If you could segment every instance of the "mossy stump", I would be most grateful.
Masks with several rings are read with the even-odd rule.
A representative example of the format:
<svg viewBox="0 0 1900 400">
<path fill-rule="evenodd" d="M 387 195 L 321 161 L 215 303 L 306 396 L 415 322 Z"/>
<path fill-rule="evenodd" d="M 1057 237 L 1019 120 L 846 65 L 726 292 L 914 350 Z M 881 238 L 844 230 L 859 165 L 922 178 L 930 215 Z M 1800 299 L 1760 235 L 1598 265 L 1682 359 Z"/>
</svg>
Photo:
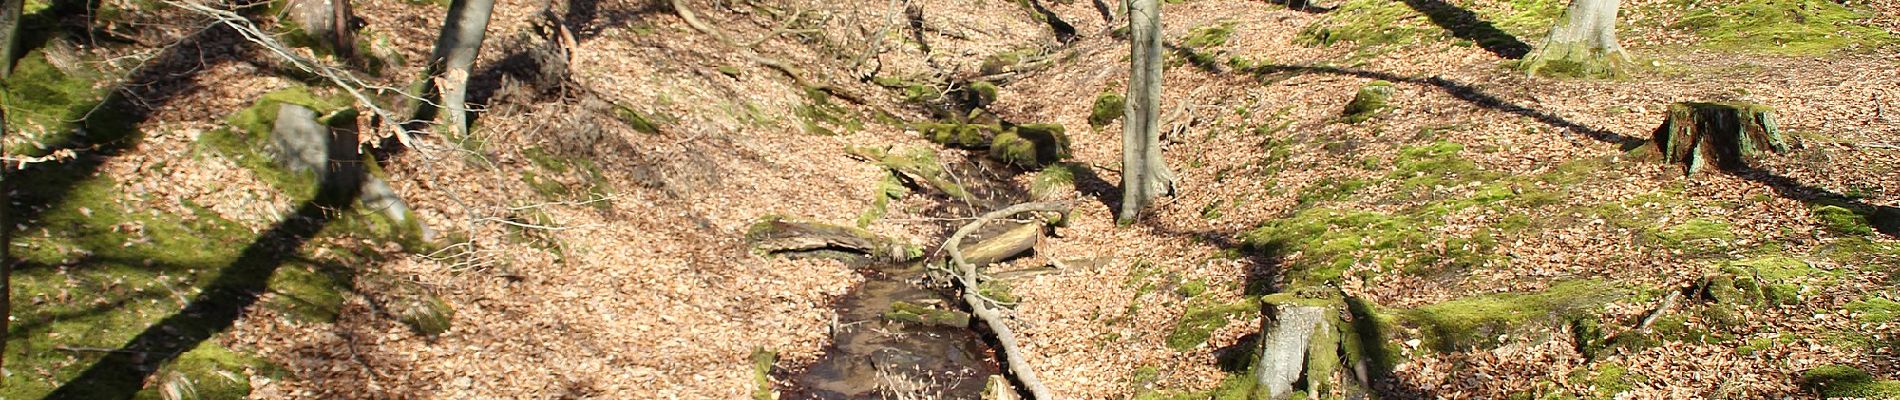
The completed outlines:
<svg viewBox="0 0 1900 400">
<path fill-rule="evenodd" d="M 1711 163 L 1724 170 L 1744 169 L 1747 160 L 1760 156 L 1766 151 L 1780 153 L 1788 151 L 1788 146 L 1780 134 L 1773 109 L 1763 105 L 1741 102 L 1714 103 L 1686 102 L 1673 104 L 1669 107 L 1667 119 L 1657 133 L 1655 141 L 1666 162 L 1685 164 L 1685 175 L 1692 175 Z"/>
<path fill-rule="evenodd" d="M 1366 307 L 1357 307 L 1335 290 L 1309 287 L 1287 293 L 1266 296 L 1261 299 L 1263 322 L 1260 342 L 1251 372 L 1255 387 L 1252 398 L 1285 399 L 1303 395 L 1315 398 L 1351 397 L 1366 394 L 1374 371 L 1383 371 L 1386 361 L 1380 360 L 1386 344 L 1371 315 L 1362 315 Z"/>
<path fill-rule="evenodd" d="M 1394 92 L 1394 85 L 1390 82 L 1382 80 L 1376 80 L 1368 83 L 1359 90 L 1354 97 L 1346 106 L 1343 113 L 1342 120 L 1350 124 L 1356 124 L 1364 122 L 1379 114 L 1388 107 L 1388 103 Z"/>
</svg>

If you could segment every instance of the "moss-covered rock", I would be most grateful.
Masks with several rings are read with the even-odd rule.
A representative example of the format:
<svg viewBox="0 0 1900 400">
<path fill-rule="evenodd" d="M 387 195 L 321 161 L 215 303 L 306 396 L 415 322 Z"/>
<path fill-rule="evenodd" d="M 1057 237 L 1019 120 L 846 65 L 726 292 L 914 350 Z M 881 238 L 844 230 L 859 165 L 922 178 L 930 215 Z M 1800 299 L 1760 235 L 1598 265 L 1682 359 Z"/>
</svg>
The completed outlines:
<svg viewBox="0 0 1900 400">
<path fill-rule="evenodd" d="M 912 303 L 899 301 L 891 304 L 891 308 L 883 313 L 883 317 L 888 320 L 915 324 L 945 326 L 961 328 L 968 327 L 971 316 L 966 313 L 939 309 Z"/>
<path fill-rule="evenodd" d="M 452 327 L 455 313 L 454 309 L 438 296 L 424 292 L 419 291 L 402 295 L 391 304 L 392 311 L 398 320 L 409 326 L 421 335 L 433 337 L 446 332 Z"/>
<path fill-rule="evenodd" d="M 753 389 L 750 396 L 752 400 L 774 400 L 779 397 L 778 392 L 774 389 L 771 381 L 770 374 L 777 359 L 777 353 L 763 348 L 755 348 L 749 359 L 752 373 Z"/>
<path fill-rule="evenodd" d="M 1848 235 L 1870 235 L 1874 233 L 1871 216 L 1848 208 L 1832 205 L 1822 205 L 1812 209 L 1812 214 L 1822 226 L 1837 234 Z"/>
<path fill-rule="evenodd" d="M 1034 169 L 1066 159 L 1070 156 L 1070 143 L 1063 126 L 1054 124 L 1028 124 L 1015 126 L 996 136 L 990 146 L 990 155 L 992 159 L 1021 167 Z"/>
<path fill-rule="evenodd" d="M 1671 0 L 1656 5 L 1660 7 L 1678 7 L 1687 11 L 1667 28 L 1693 34 L 1704 39 L 1697 45 L 1718 50 L 1791 55 L 1818 55 L 1838 51 L 1868 52 L 1899 43 L 1892 33 L 1863 21 L 1879 12 L 1863 5 L 1822 0 L 1747 0 L 1710 3 L 1687 0 Z"/>
<path fill-rule="evenodd" d="M 1098 95 L 1092 107 L 1088 120 L 1093 127 L 1099 128 L 1107 125 L 1123 117 L 1126 105 L 1125 99 L 1121 94 L 1106 92 Z"/>
<path fill-rule="evenodd" d="M 1386 109 L 1391 98 L 1395 92 L 1394 86 L 1391 82 L 1380 80 L 1375 80 L 1363 86 L 1346 106 L 1343 112 L 1342 121 L 1352 124 L 1356 124 L 1367 121 Z"/>
</svg>

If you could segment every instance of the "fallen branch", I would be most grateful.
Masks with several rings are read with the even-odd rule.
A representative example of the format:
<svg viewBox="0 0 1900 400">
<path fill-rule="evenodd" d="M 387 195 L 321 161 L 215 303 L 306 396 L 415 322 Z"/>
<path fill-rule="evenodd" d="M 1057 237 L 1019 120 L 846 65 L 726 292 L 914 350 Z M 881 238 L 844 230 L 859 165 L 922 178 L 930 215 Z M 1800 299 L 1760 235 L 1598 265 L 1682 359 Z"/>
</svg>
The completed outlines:
<svg viewBox="0 0 1900 400">
<path fill-rule="evenodd" d="M 1047 400 L 1055 398 L 1040 381 L 1025 359 L 1013 332 L 1004 323 L 1002 315 L 987 304 L 992 301 L 984 297 L 977 291 L 979 275 L 976 266 L 966 261 L 959 249 L 964 238 L 973 233 L 987 222 L 1027 212 L 1051 212 L 1067 214 L 1070 208 L 1065 204 L 1049 202 L 1019 204 L 985 214 L 974 221 L 963 226 L 947 239 L 944 247 L 958 271 L 957 281 L 963 286 L 962 299 L 972 308 L 972 313 L 980 317 L 994 334 L 1002 349 L 1010 371 L 1031 395 L 1035 400 Z"/>
<path fill-rule="evenodd" d="M 1647 332 L 1652 324 L 1670 309 L 1672 308 L 1680 296 L 1682 292 L 1681 290 L 1673 290 L 1662 300 L 1659 305 L 1640 321 L 1636 328 L 1637 330 Z"/>
</svg>

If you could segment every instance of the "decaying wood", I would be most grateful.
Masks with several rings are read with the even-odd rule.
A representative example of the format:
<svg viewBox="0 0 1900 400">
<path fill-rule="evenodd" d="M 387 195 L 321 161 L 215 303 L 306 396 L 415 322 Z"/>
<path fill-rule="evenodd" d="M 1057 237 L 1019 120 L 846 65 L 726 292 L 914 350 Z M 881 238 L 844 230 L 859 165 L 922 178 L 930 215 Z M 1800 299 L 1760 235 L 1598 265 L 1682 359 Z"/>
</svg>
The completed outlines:
<svg viewBox="0 0 1900 400">
<path fill-rule="evenodd" d="M 1660 303 L 1657 307 L 1641 320 L 1636 329 L 1642 331 L 1648 331 L 1651 325 L 1657 321 L 1659 317 L 1667 313 L 1674 305 L 1679 298 L 1682 292 L 1681 290 L 1672 290 Z"/>
<path fill-rule="evenodd" d="M 1042 238 L 1044 229 L 1041 223 L 1013 223 L 1010 227 L 994 236 L 981 240 L 960 250 L 964 255 L 966 261 L 978 267 L 1002 261 L 1031 250 Z"/>
<path fill-rule="evenodd" d="M 1331 329 L 1325 317 L 1330 310 L 1325 307 L 1301 305 L 1276 305 L 1268 304 L 1268 319 L 1262 337 L 1262 344 L 1256 366 L 1255 376 L 1260 388 L 1266 392 L 1267 398 L 1276 400 L 1290 397 L 1294 390 L 1294 383 L 1300 380 L 1307 365 L 1308 351 L 1317 330 Z M 1314 354 L 1315 357 L 1332 355 Z"/>
<path fill-rule="evenodd" d="M 755 224 L 748 230 L 747 239 L 751 242 L 754 249 L 769 254 L 815 252 L 827 250 L 861 254 L 877 261 L 896 262 L 906 261 L 918 257 L 918 252 L 908 245 L 860 229 L 819 223 L 786 221 L 782 219 L 772 218 Z"/>
<path fill-rule="evenodd" d="M 1774 111 L 1766 106 L 1742 102 L 1722 103 L 1706 103 L 1686 102 L 1673 104 L 1668 108 L 1668 117 L 1654 140 L 1668 162 L 1685 164 L 1685 175 L 1692 175 L 1704 166 L 1712 163 L 1719 168 L 1727 170 L 1743 166 L 1746 160 L 1770 151 L 1778 153 L 1789 151 L 1780 134 Z"/>
<path fill-rule="evenodd" d="M 978 219 L 963 226 L 947 239 L 944 245 L 957 272 L 959 285 L 963 288 L 962 298 L 971 308 L 973 313 L 983 320 L 994 335 L 1011 372 L 1035 400 L 1049 400 L 1055 398 L 1036 376 L 1032 368 L 1027 362 L 1014 334 L 1004 323 L 1002 315 L 988 304 L 991 300 L 984 298 L 977 290 L 980 277 L 976 266 L 968 262 L 961 250 L 963 240 L 988 222 L 1009 217 L 1020 213 L 1039 212 L 1052 212 L 1066 215 L 1071 207 L 1061 203 L 1038 202 L 1019 204 L 982 215 Z"/>
</svg>

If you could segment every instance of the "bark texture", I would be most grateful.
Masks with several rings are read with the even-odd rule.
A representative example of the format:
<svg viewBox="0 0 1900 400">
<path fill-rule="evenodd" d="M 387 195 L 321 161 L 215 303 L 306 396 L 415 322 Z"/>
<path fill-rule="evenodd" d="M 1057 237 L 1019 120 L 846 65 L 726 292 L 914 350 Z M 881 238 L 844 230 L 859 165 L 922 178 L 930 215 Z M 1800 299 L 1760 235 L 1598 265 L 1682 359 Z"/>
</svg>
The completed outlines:
<svg viewBox="0 0 1900 400">
<path fill-rule="evenodd" d="M 1131 72 L 1125 106 L 1125 120 L 1123 136 L 1123 194 L 1119 218 L 1124 222 L 1130 222 L 1158 196 L 1172 194 L 1174 189 L 1174 177 L 1161 156 L 1159 101 L 1163 66 L 1160 27 L 1160 8 L 1157 0 L 1129 0 L 1129 16 L 1131 40 Z"/>
<path fill-rule="evenodd" d="M 1616 18 L 1620 5 L 1620 0 L 1573 0 L 1565 12 L 1557 19 L 1543 45 L 1523 62 L 1527 72 L 1538 74 L 1577 77 L 1610 77 L 1620 75 L 1620 68 L 1629 62 L 1629 57 L 1619 45 L 1616 33 Z"/>
<path fill-rule="evenodd" d="M 10 75 L 17 49 L 19 26 L 23 11 L 23 0 L 0 0 L 0 80 Z"/>
<path fill-rule="evenodd" d="M 289 0 L 285 6 L 286 15 L 290 22 L 319 46 L 345 60 L 355 59 L 355 38 L 349 22 L 354 18 L 350 0 Z"/>
<path fill-rule="evenodd" d="M 456 137 L 466 137 L 468 128 L 466 98 L 468 80 L 485 36 L 485 30 L 492 14 L 494 0 L 455 0 L 451 5 L 430 60 L 428 75 L 434 81 L 430 95 L 439 94 L 440 108 Z M 430 108 L 426 104 L 419 108 L 418 119 L 426 120 Z M 425 99 L 439 97 L 424 95 Z"/>
<path fill-rule="evenodd" d="M 1748 159 L 1760 156 L 1769 151 L 1778 153 L 1788 151 L 1788 146 L 1780 135 L 1774 111 L 1766 106 L 1749 103 L 1689 103 L 1674 103 L 1669 107 L 1667 119 L 1655 140 L 1667 162 L 1685 164 L 1685 175 L 1691 175 L 1712 162 L 1720 169 L 1733 170 L 1743 166 Z"/>
<path fill-rule="evenodd" d="M 1316 306 L 1295 306 L 1271 307 L 1267 311 L 1272 312 L 1262 335 L 1262 345 L 1255 376 L 1260 390 L 1264 390 L 1268 399 L 1284 399 L 1290 397 L 1294 389 L 1294 384 L 1300 380 L 1307 365 L 1308 349 L 1313 342 L 1315 332 L 1330 329 L 1326 321 L 1327 308 Z"/>
<path fill-rule="evenodd" d="M 11 302 L 11 270 L 12 264 L 10 256 L 12 223 L 11 218 L 11 200 L 9 179 L 11 175 L 11 162 L 0 162 L 0 332 L 10 332 Z M 10 76 L 17 41 L 19 20 L 23 11 L 23 0 L 0 0 L 0 81 Z M 0 140 L 5 138 L 7 131 L 5 107 L 0 107 Z M 0 367 L 4 367 L 5 340 L 0 338 Z M 0 144 L 0 157 L 5 155 L 5 146 Z"/>
</svg>

